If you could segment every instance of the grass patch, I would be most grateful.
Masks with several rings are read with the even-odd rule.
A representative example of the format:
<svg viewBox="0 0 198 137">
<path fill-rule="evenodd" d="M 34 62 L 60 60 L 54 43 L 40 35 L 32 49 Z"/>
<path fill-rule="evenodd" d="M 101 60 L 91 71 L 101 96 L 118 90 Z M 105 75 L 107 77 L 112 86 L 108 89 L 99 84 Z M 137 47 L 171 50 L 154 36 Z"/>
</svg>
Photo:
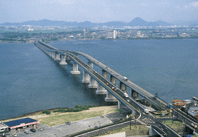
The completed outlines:
<svg viewBox="0 0 198 137">
<path fill-rule="evenodd" d="M 179 128 L 185 126 L 184 123 L 183 123 L 179 121 L 165 120 L 167 121 L 163 121 L 163 123 L 169 126 L 174 129 L 175 128 Z"/>
<path fill-rule="evenodd" d="M 87 112 L 83 113 L 81 112 L 71 113 L 69 112 L 65 115 L 51 115 L 51 116 L 39 119 L 37 120 L 39 120 L 41 124 L 50 125 L 48 126 L 53 126 L 63 124 L 65 124 L 65 122 L 70 121 L 70 122 L 77 121 L 90 118 L 102 115 L 103 113 L 103 111 L 98 111 L 100 112 L 89 112 L 85 113 Z"/>
<path fill-rule="evenodd" d="M 118 112 L 120 112 L 121 111 L 117 109 L 116 106 L 112 106 L 94 107 L 90 105 L 89 106 L 89 110 L 84 110 L 79 112 L 60 112 L 66 110 L 69 108 L 59 108 L 47 110 L 52 114 L 49 115 L 41 113 L 44 111 L 40 111 L 33 113 L 28 114 L 24 116 L 10 119 L 3 120 L 3 122 L 12 121 L 10 120 L 15 120 L 23 118 L 25 118 L 29 117 L 37 120 L 42 124 L 44 124 L 50 126 L 54 126 L 58 125 L 65 124 L 65 122 L 70 121 L 70 122 L 77 121 L 85 119 L 88 119 L 93 117 L 100 116 L 106 114 Z M 59 112 L 53 112 L 57 110 L 61 111 Z M 83 106 L 85 108 L 83 109 L 87 109 L 87 107 Z M 79 108 L 79 106 L 75 106 L 78 108 Z"/>
<path fill-rule="evenodd" d="M 150 130 L 148 128 L 143 125 L 133 125 L 132 124 L 131 129 L 130 131 L 130 126 L 128 126 L 121 128 L 106 132 L 107 133 L 104 133 L 94 136 L 95 137 L 107 135 L 118 133 L 123 132 L 128 132 L 132 131 L 133 133 L 134 130 L 138 131 L 147 130 L 145 131 Z"/>
<path fill-rule="evenodd" d="M 99 111 L 98 112 L 97 108 L 101 108 L 99 107 L 94 107 L 96 108 L 92 108 L 97 110 L 86 110 L 78 112 L 67 112 L 61 113 L 63 112 L 58 112 L 50 111 L 53 112 L 49 115 L 40 115 L 40 119 L 39 117 L 37 118 L 38 117 L 34 118 L 39 121 L 42 125 L 43 124 L 50 126 L 54 126 L 64 124 L 68 121 L 73 122 L 73 121 L 77 121 L 85 119 L 89 119 L 90 118 L 99 116 L 104 115 L 104 112 L 109 113 L 107 114 L 111 113 L 120 112 L 120 110 L 113 108 L 105 109 L 106 107 Z M 64 109 L 60 109 L 59 111 L 64 111 Z"/>
</svg>

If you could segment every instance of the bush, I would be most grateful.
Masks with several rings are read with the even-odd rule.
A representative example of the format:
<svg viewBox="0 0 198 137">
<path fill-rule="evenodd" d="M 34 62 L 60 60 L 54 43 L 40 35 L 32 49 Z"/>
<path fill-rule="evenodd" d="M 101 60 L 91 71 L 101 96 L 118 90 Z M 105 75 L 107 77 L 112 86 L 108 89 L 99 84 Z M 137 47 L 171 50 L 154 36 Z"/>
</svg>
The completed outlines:
<svg viewBox="0 0 198 137">
<path fill-rule="evenodd" d="M 41 113 L 47 114 L 48 115 L 52 113 L 48 110 L 45 110 Z"/>
<path fill-rule="evenodd" d="M 89 107 L 86 105 L 82 105 L 80 108 L 83 110 L 89 110 Z"/>
<path fill-rule="evenodd" d="M 73 112 L 73 109 L 69 108 L 68 107 L 67 112 Z"/>
<path fill-rule="evenodd" d="M 80 105 L 76 105 L 75 108 L 80 108 L 81 106 Z"/>
<path fill-rule="evenodd" d="M 80 108 L 75 108 L 74 107 L 73 112 L 78 112 L 83 110 Z"/>
<path fill-rule="evenodd" d="M 78 112 L 84 110 L 89 110 L 90 107 L 94 107 L 92 105 L 86 106 L 88 105 L 81 105 L 83 106 L 77 105 L 76 104 L 75 108 L 71 108 L 65 109 L 61 108 L 57 110 L 52 111 L 55 112 Z M 42 112 L 45 113 L 47 112 Z"/>
</svg>

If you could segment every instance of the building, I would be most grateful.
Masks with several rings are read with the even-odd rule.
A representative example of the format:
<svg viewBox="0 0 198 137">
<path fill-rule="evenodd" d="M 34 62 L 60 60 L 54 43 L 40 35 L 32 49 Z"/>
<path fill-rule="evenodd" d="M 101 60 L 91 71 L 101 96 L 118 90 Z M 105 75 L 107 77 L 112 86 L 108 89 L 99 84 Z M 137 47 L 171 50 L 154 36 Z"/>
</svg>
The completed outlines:
<svg viewBox="0 0 198 137">
<path fill-rule="evenodd" d="M 108 34 L 107 38 L 110 39 L 116 39 L 117 34 L 116 31 L 117 30 L 110 30 L 109 32 L 108 30 Z"/>
<path fill-rule="evenodd" d="M 139 31 L 138 31 L 136 36 L 138 37 L 142 37 L 142 33 Z"/>
<path fill-rule="evenodd" d="M 194 117 L 198 119 L 198 105 L 196 104 L 198 104 L 195 100 L 194 102 L 192 102 L 186 105 L 185 110 L 187 112 Z"/>
<path fill-rule="evenodd" d="M 38 124 L 39 122 L 39 121 L 29 118 L 24 118 L 22 119 L 15 120 L 6 122 L 3 123 L 8 126 L 9 130 L 16 129 L 16 130 L 19 129 L 33 126 Z"/>
<path fill-rule="evenodd" d="M 84 29 L 84 38 L 89 38 L 90 36 L 90 31 L 88 31 Z"/>
<path fill-rule="evenodd" d="M 190 107 L 188 111 L 188 113 L 197 119 L 198 119 L 198 107 Z"/>
<path fill-rule="evenodd" d="M 188 99 L 182 101 L 185 103 L 186 103 L 186 105 L 191 103 L 192 101 Z"/>
<path fill-rule="evenodd" d="M 0 121 L 0 133 L 5 133 L 3 132 L 9 131 L 9 127 L 7 125 Z"/>
<path fill-rule="evenodd" d="M 181 32 L 180 37 L 190 37 L 190 35 L 186 33 L 182 33 Z"/>
<path fill-rule="evenodd" d="M 186 103 L 185 103 L 181 100 L 172 100 L 173 107 L 182 107 L 186 105 Z"/>
</svg>

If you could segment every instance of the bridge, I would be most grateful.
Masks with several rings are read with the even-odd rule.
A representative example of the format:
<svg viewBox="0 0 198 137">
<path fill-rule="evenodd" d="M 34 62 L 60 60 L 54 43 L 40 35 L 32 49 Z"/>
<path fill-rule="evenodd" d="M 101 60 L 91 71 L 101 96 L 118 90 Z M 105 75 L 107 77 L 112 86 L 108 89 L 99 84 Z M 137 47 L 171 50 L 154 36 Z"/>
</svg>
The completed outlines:
<svg viewBox="0 0 198 137">
<path fill-rule="evenodd" d="M 146 113 L 147 117 L 151 119 L 153 124 L 149 123 L 153 130 L 157 132 L 161 136 L 181 136 L 172 129 L 156 119 L 148 112 L 147 107 L 138 102 L 139 96 L 143 97 L 145 103 L 148 103 L 158 110 L 159 105 L 164 109 L 168 109 L 167 103 L 158 97 L 153 95 L 140 87 L 126 78 L 126 77 L 119 74 L 107 66 L 90 56 L 84 53 L 75 51 L 64 50 L 60 50 L 45 43 L 40 41 L 35 41 L 35 45 L 48 55 L 57 61 L 60 61 L 59 65 L 67 65 L 67 60 L 71 60 L 73 63 L 73 70 L 70 74 L 77 75 L 82 73 L 78 69 L 78 65 L 83 68 L 83 76 L 82 83 L 88 83 L 88 88 L 97 88 L 96 94 L 106 94 L 105 101 L 110 102 L 118 102 L 118 108 L 126 107 L 133 113 L 135 113 L 137 118 L 141 120 L 141 116 Z M 191 126 L 192 123 L 197 124 L 197 121 L 188 115 L 183 114 L 178 109 L 173 109 L 174 114 L 176 114 L 180 120 L 184 118 L 186 123 L 194 130 L 197 130 Z M 93 65 L 97 66 L 102 69 L 102 74 L 93 69 Z M 88 63 L 83 62 L 78 56 L 82 56 L 86 59 Z"/>
</svg>

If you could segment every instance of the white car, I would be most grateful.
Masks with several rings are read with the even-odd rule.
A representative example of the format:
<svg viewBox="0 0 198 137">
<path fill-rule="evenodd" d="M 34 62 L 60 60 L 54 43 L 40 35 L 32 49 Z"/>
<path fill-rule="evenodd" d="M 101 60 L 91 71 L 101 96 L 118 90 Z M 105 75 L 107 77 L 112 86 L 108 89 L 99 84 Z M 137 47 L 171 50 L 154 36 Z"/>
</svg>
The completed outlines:
<svg viewBox="0 0 198 137">
<path fill-rule="evenodd" d="M 125 98 L 126 97 L 129 97 L 127 93 L 124 93 Z"/>
</svg>

